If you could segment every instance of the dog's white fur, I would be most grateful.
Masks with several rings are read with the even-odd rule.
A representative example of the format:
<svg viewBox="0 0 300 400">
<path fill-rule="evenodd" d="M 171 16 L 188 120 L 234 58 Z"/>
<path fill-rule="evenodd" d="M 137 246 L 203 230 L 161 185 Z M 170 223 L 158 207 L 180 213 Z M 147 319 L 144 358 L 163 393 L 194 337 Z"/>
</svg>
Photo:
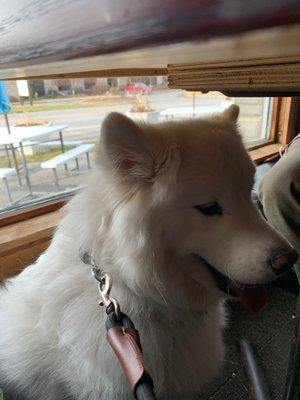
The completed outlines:
<svg viewBox="0 0 300 400">
<path fill-rule="evenodd" d="M 112 113 L 104 122 L 97 154 L 97 163 L 86 189 L 72 199 L 65 209 L 66 215 L 61 222 L 47 251 L 33 264 L 16 277 L 9 280 L 0 292 L 0 377 L 30 399 L 47 400 L 63 399 L 67 394 L 78 400 L 96 400 L 131 399 L 131 394 L 120 367 L 106 341 L 105 334 L 105 313 L 97 304 L 98 297 L 97 286 L 88 266 L 80 261 L 80 251 L 92 251 L 98 264 L 112 274 L 114 281 L 113 294 L 120 302 L 124 311 L 130 315 L 140 332 L 147 366 L 153 377 L 158 397 L 162 399 L 193 399 L 218 370 L 223 356 L 223 348 L 221 330 L 223 322 L 223 296 L 207 267 L 190 254 L 198 254 L 215 267 L 233 279 L 246 283 L 262 283 L 275 277 L 266 264 L 275 248 L 287 251 L 288 244 L 264 222 L 251 202 L 250 193 L 253 181 L 254 168 L 244 148 L 236 127 L 238 108 L 234 105 L 222 114 L 207 119 L 160 124 L 156 126 L 137 125 L 120 114 Z M 224 214 L 208 217 L 193 206 L 218 200 Z"/>
</svg>

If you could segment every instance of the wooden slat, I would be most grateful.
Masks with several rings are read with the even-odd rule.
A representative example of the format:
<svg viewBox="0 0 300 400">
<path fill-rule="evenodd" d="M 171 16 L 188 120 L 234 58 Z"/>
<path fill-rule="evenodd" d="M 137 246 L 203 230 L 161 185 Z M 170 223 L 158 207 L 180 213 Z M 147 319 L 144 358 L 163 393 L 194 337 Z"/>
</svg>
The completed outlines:
<svg viewBox="0 0 300 400">
<path fill-rule="evenodd" d="M 170 88 L 180 88 L 190 90 L 213 91 L 211 90 L 232 91 L 241 91 L 278 90 L 276 91 L 300 90 L 300 54 L 292 56 L 273 58 L 269 59 L 261 58 L 250 60 L 228 61 L 216 63 L 198 63 L 170 66 L 168 70 L 168 80 Z"/>
<path fill-rule="evenodd" d="M 246 59 L 240 58 L 233 60 L 223 60 L 219 61 L 215 60 L 209 61 L 205 61 L 201 62 L 201 70 L 208 70 L 220 68 L 237 68 L 242 66 L 253 67 L 269 66 L 276 65 L 282 65 L 289 64 L 295 62 L 300 62 L 300 53 L 290 56 L 283 56 L 285 55 L 274 57 L 259 57 L 250 59 Z M 197 72 L 199 68 L 199 63 L 190 64 L 192 63 L 182 63 L 175 65 L 170 64 L 169 67 L 174 71 L 185 71 L 193 73 Z"/>
</svg>

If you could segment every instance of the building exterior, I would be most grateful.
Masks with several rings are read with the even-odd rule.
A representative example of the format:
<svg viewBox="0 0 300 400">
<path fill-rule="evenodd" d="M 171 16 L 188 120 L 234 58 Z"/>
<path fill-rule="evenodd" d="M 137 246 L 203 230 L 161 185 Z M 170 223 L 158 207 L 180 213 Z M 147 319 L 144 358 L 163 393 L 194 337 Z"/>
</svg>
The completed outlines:
<svg viewBox="0 0 300 400">
<path fill-rule="evenodd" d="M 129 82 L 142 82 L 148 85 L 164 84 L 166 81 L 166 77 L 157 77 L 125 77 L 117 78 L 113 77 L 107 78 L 85 78 L 63 79 L 39 80 L 32 80 L 28 81 L 31 94 L 33 98 L 45 97 L 54 98 L 58 96 L 85 94 L 99 95 L 105 93 L 112 88 L 121 89 Z M 16 81 L 7 81 L 6 86 L 9 94 L 12 101 L 16 101 L 20 100 L 17 88 Z"/>
</svg>

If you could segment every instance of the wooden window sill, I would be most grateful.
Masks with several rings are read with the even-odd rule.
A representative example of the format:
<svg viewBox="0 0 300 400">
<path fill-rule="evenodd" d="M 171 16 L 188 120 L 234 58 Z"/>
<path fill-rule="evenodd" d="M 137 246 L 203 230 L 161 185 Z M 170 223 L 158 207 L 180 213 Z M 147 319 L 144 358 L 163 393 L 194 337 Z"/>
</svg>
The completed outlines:
<svg viewBox="0 0 300 400">
<path fill-rule="evenodd" d="M 281 143 L 272 143 L 249 151 L 250 156 L 253 161 L 258 164 L 265 160 L 266 159 L 273 156 L 277 154 L 282 145 Z"/>
<path fill-rule="evenodd" d="M 0 235 L 1 239 L 0 246 L 0 282 L 5 279 L 18 273 L 26 266 L 34 262 L 39 255 L 48 247 L 56 227 L 62 215 L 62 211 L 58 210 L 47 214 L 37 216 L 30 219 L 17 222 L 0 228 Z"/>
</svg>

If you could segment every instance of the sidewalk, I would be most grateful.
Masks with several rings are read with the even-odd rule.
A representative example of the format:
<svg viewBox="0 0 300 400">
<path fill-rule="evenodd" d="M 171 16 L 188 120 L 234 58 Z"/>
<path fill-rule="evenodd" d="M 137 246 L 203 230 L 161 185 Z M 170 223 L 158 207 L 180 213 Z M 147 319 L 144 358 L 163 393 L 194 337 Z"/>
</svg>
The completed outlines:
<svg viewBox="0 0 300 400">
<path fill-rule="evenodd" d="M 91 172 L 87 167 L 86 156 L 84 154 L 78 157 L 80 169 L 76 171 L 76 165 L 75 160 L 68 163 L 69 174 L 67 174 L 63 166 L 59 167 L 57 170 L 60 188 L 61 188 L 61 192 L 76 188 L 84 185 L 85 177 Z M 33 193 L 36 193 L 35 199 L 42 197 L 54 195 L 58 194 L 54 184 L 54 178 L 52 170 L 42 169 L 40 167 L 40 163 L 35 162 L 28 164 Z M 8 183 L 11 194 L 14 201 L 27 195 L 28 189 L 26 185 L 23 171 L 21 169 L 21 174 L 23 185 L 21 188 L 18 184 L 17 176 L 8 177 Z M 5 211 L 6 207 L 11 207 L 8 202 L 4 192 L 2 182 L 0 182 L 0 212 Z M 91 160 L 93 160 L 93 152 L 91 155 Z M 16 208 L 19 205 L 15 204 Z"/>
</svg>

